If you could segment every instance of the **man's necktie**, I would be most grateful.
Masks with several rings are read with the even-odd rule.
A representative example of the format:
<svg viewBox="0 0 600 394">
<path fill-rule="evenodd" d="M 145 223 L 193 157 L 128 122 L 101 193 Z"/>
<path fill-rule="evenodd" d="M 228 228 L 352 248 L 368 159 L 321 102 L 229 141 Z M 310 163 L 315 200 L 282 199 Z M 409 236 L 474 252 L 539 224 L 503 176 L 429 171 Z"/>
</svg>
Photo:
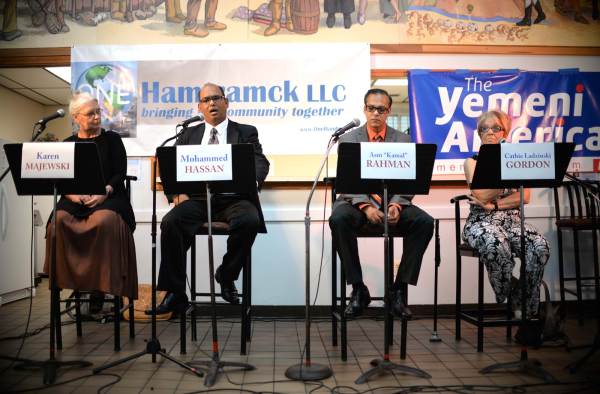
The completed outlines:
<svg viewBox="0 0 600 394">
<path fill-rule="evenodd" d="M 210 137 L 208 141 L 208 144 L 219 144 L 219 140 L 217 134 L 217 129 L 213 127 L 210 133 Z"/>
<path fill-rule="evenodd" d="M 377 207 L 377 208 L 381 208 L 382 207 L 383 197 L 378 194 L 372 194 L 369 196 L 373 205 Z M 374 136 L 371 142 L 382 142 L 384 141 L 383 137 L 379 134 L 375 136 Z"/>
</svg>

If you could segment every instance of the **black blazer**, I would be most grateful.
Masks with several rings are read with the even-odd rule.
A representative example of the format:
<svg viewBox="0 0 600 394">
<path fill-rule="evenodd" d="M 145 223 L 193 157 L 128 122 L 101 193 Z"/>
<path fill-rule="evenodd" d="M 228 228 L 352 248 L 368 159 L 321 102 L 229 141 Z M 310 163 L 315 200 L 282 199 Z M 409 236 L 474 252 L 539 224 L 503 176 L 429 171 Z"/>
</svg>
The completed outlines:
<svg viewBox="0 0 600 394">
<path fill-rule="evenodd" d="M 365 124 L 343 135 L 338 142 L 342 143 L 352 143 L 369 142 L 369 139 L 366 124 Z M 369 195 L 359 194 L 340 194 L 334 203 L 333 208 L 334 209 L 344 201 L 349 203 L 354 206 L 361 203 L 370 203 Z M 410 136 L 399 131 L 388 125 L 384 142 L 411 142 Z M 411 204 L 413 196 L 396 194 L 391 197 L 388 203 L 395 203 L 406 206 Z"/>
<path fill-rule="evenodd" d="M 266 228 L 260 202 L 258 196 L 258 192 L 261 188 L 268 174 L 270 164 L 267 158 L 263 154 L 256 127 L 244 124 L 240 124 L 229 119 L 227 130 L 227 144 L 251 143 L 254 147 L 255 166 L 256 172 L 257 192 L 250 196 L 248 200 L 252 202 L 258 210 L 261 223 L 260 233 L 266 233 Z M 205 129 L 205 123 L 200 124 L 186 129 L 176 141 L 176 145 L 184 145 L 201 144 Z"/>
</svg>

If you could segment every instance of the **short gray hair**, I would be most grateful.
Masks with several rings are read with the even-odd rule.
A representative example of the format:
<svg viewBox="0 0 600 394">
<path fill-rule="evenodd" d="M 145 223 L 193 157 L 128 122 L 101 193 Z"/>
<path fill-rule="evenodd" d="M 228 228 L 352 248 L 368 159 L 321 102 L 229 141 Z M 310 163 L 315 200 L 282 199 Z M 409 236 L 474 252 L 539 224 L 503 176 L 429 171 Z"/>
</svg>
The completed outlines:
<svg viewBox="0 0 600 394">
<path fill-rule="evenodd" d="M 85 105 L 93 101 L 98 102 L 96 98 L 90 94 L 86 92 L 75 92 L 72 97 L 70 101 L 69 108 L 69 113 L 71 117 L 73 117 L 80 112 L 81 108 Z"/>
<path fill-rule="evenodd" d="M 497 110 L 491 110 L 481 114 L 477 120 L 477 131 L 479 134 L 479 129 L 485 121 L 489 119 L 493 119 L 502 127 L 504 132 L 503 134 L 504 138 L 507 138 L 511 130 L 512 119 L 508 116 L 505 112 Z"/>
</svg>

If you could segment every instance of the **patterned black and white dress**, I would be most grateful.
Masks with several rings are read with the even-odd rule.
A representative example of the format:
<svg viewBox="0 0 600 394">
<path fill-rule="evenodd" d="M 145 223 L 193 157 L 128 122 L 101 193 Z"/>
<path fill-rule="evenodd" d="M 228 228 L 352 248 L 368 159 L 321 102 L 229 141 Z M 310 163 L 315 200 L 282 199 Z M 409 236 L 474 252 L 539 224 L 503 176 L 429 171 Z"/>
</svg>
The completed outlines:
<svg viewBox="0 0 600 394">
<path fill-rule="evenodd" d="M 463 230 L 463 238 L 470 246 L 478 251 L 486 267 L 491 285 L 495 293 L 497 302 L 502 304 L 511 291 L 511 279 L 515 262 L 511 256 L 520 256 L 520 233 L 521 223 L 518 209 L 484 211 L 480 206 L 472 205 L 470 212 Z M 539 302 L 539 288 L 543 275 L 544 267 L 549 258 L 549 246 L 547 241 L 532 225 L 525 223 L 526 271 L 527 275 L 526 289 L 527 307 L 528 315 L 537 314 Z M 521 284 L 513 290 L 512 296 L 513 303 L 517 308 L 520 303 Z M 506 191 L 505 196 L 513 191 Z"/>
</svg>

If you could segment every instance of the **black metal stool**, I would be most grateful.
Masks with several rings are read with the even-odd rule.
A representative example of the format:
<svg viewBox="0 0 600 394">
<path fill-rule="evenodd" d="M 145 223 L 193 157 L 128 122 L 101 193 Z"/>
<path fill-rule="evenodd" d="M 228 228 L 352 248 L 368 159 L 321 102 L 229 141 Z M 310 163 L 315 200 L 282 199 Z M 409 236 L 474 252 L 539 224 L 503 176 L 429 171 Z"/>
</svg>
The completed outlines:
<svg viewBox="0 0 600 394">
<path fill-rule="evenodd" d="M 338 320 L 340 324 L 341 348 L 341 359 L 347 362 L 347 320 L 345 314 L 345 310 L 347 301 L 346 288 L 346 281 L 344 269 L 340 269 L 340 297 L 337 290 L 338 286 L 336 281 L 337 277 L 337 249 L 334 241 L 332 239 L 332 280 L 331 284 L 332 288 L 331 303 L 332 335 L 332 346 L 338 346 Z M 401 359 L 406 359 L 407 325 L 407 319 L 401 319 L 401 344 L 400 355 Z M 374 232 L 366 227 L 357 233 L 357 237 L 362 238 L 379 238 L 383 237 L 383 230 Z M 393 228 L 390 232 L 390 252 L 393 262 L 394 249 L 393 242 L 399 235 L 394 233 Z M 326 178 L 325 181 L 332 184 L 332 205 L 336 198 L 335 178 Z M 407 285 L 404 284 L 403 292 L 405 305 L 407 305 Z M 371 297 L 371 301 L 386 301 L 386 297 Z M 389 327 L 389 338 L 393 338 L 393 320 Z M 393 267 L 389 267 L 389 272 L 393 274 Z"/>
<path fill-rule="evenodd" d="M 240 305 L 234 305 L 241 308 L 241 341 L 240 354 L 245 355 L 247 352 L 247 344 L 251 339 L 251 256 L 249 256 L 242 271 L 242 291 L 239 295 L 241 301 Z M 196 305 L 209 305 L 209 301 L 197 301 L 197 297 L 209 297 L 211 293 L 203 292 L 198 292 L 196 286 L 196 245 L 193 241 L 190 250 L 191 259 L 190 274 L 190 306 L 188 310 L 190 314 L 191 330 L 191 337 L 192 341 L 197 341 L 196 309 Z M 186 315 L 180 319 L 180 354 L 186 354 Z M 212 222 L 212 231 L 213 235 L 229 235 L 229 225 L 225 222 Z M 208 223 L 205 223 L 195 235 L 208 235 Z"/>
<path fill-rule="evenodd" d="M 485 327 L 499 327 L 506 326 L 506 336 L 507 340 L 511 340 L 512 334 L 512 325 L 519 325 L 521 320 L 512 318 L 512 307 L 510 293 L 508 298 L 504 318 L 498 316 L 498 310 L 485 310 L 484 305 L 484 265 L 477 251 L 461 241 L 461 232 L 460 201 L 470 199 L 465 195 L 461 195 L 453 198 L 449 201 L 455 205 L 455 230 L 456 238 L 455 242 L 456 250 L 456 301 L 455 324 L 455 340 L 461 340 L 461 319 L 477 327 L 477 352 L 483 352 L 483 339 Z M 478 277 L 477 286 L 478 292 L 477 305 L 476 309 L 463 309 L 461 297 L 462 282 L 461 278 L 462 272 L 462 256 L 469 257 L 476 257 L 478 260 Z"/>
<path fill-rule="evenodd" d="M 120 296 L 114 296 L 113 300 L 114 346 L 115 351 L 121 351 L 120 336 L 120 331 L 121 315 L 127 308 L 129 311 L 129 338 L 135 338 L 134 309 L 133 297 L 128 297 L 128 304 L 122 306 Z M 59 300 L 60 302 L 67 303 L 74 303 L 77 337 L 82 337 L 83 334 L 81 312 L 81 303 L 89 303 L 89 299 L 81 299 L 81 295 L 89 292 L 82 292 L 75 290 L 69 298 Z M 59 313 L 57 317 L 57 349 L 62 349 L 62 335 L 60 315 L 67 312 L 66 310 Z M 125 180 L 125 189 L 128 199 L 131 200 L 131 181 L 137 181 L 137 176 L 126 175 Z"/>
<path fill-rule="evenodd" d="M 561 304 L 565 304 L 566 293 L 576 296 L 579 323 L 583 325 L 583 288 L 594 287 L 596 299 L 600 299 L 600 277 L 598 255 L 598 233 L 600 229 L 600 221 L 598 214 L 600 207 L 597 201 L 586 193 L 592 193 L 600 197 L 600 182 L 585 181 L 591 186 L 586 190 L 580 183 L 568 181 L 562 184 L 562 188 L 566 193 L 569 209 L 569 214 L 561 214 L 561 199 L 559 193 L 559 188 L 554 188 L 554 199 L 556 220 L 558 247 L 560 290 Z M 579 235 L 583 232 L 591 232 L 593 256 L 593 275 L 582 275 Z M 575 276 L 565 276 L 564 267 L 563 232 L 570 230 L 573 236 L 573 263 L 575 270 Z M 565 287 L 566 282 L 576 283 L 574 289 Z"/>
</svg>

